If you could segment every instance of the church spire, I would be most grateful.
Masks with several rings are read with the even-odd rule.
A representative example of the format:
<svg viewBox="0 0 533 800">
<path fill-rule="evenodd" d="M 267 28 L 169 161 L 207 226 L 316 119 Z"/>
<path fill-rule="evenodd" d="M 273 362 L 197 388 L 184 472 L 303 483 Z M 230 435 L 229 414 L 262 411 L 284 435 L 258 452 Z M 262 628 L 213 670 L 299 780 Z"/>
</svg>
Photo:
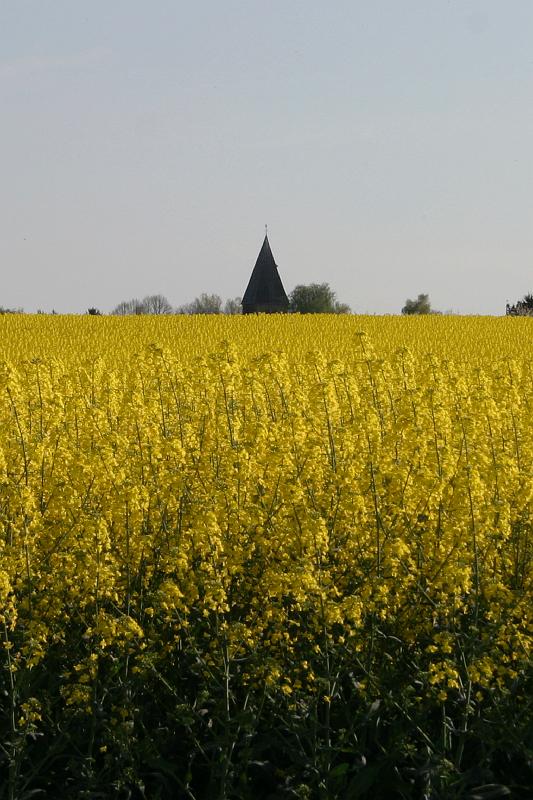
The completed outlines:
<svg viewBox="0 0 533 800">
<path fill-rule="evenodd" d="M 267 224 L 265 227 L 265 237 L 242 301 L 243 313 L 283 313 L 288 311 L 289 303 L 269 244 Z"/>
</svg>

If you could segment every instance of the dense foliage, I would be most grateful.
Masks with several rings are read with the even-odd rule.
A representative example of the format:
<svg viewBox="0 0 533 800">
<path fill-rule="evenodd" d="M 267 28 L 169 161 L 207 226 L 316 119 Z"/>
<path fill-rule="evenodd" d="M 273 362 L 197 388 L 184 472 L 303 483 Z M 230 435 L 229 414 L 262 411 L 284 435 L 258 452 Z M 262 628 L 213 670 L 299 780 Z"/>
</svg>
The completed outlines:
<svg viewBox="0 0 533 800">
<path fill-rule="evenodd" d="M 350 313 L 350 309 L 348 305 L 337 301 L 335 292 L 331 288 L 328 283 L 319 284 L 313 283 L 306 285 L 297 285 L 292 291 L 290 295 L 290 309 L 292 312 L 305 314 L 313 313 L 314 314 L 345 314 Z"/>
<path fill-rule="evenodd" d="M 130 798 L 449 798 L 530 797 L 533 784 L 531 690 L 533 491 L 533 385 L 528 350 L 533 324 L 527 319 L 264 317 L 123 319 L 2 317 L 0 347 L 0 659 L 0 797 Z"/>
<path fill-rule="evenodd" d="M 402 309 L 402 314 L 408 315 L 423 314 L 428 314 L 432 313 L 429 295 L 425 294 L 419 294 L 416 300 L 407 299 L 403 308 Z"/>
</svg>

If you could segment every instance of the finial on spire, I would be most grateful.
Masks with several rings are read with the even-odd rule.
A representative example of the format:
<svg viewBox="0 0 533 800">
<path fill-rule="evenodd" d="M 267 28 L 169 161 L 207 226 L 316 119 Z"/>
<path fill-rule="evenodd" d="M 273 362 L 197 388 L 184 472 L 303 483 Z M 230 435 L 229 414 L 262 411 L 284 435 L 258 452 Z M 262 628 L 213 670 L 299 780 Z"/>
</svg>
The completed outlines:
<svg viewBox="0 0 533 800">
<path fill-rule="evenodd" d="M 267 237 L 268 233 L 268 226 L 269 225 L 265 224 L 265 237 Z"/>
</svg>

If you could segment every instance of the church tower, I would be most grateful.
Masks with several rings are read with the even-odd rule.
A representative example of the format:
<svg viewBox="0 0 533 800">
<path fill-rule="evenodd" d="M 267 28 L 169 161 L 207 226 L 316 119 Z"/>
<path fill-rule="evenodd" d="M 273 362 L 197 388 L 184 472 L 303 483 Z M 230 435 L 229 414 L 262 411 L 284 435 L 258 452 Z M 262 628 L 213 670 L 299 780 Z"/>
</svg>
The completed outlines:
<svg viewBox="0 0 533 800">
<path fill-rule="evenodd" d="M 253 270 L 242 301 L 243 313 L 287 313 L 289 308 L 289 301 L 284 289 L 270 246 L 266 233 L 265 238 Z"/>
</svg>

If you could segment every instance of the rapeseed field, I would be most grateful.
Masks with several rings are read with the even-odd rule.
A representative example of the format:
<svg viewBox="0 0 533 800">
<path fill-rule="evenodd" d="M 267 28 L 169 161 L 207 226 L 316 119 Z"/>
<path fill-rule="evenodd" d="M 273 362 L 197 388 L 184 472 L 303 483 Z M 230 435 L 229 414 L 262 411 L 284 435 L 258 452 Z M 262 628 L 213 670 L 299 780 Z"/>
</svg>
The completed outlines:
<svg viewBox="0 0 533 800">
<path fill-rule="evenodd" d="M 240 798 L 426 798 L 531 797 L 533 746 L 531 686 L 533 510 L 533 320 L 524 318 L 276 316 L 224 317 L 78 317 L 7 315 L 0 318 L 0 757 L 1 797 Z"/>
</svg>

